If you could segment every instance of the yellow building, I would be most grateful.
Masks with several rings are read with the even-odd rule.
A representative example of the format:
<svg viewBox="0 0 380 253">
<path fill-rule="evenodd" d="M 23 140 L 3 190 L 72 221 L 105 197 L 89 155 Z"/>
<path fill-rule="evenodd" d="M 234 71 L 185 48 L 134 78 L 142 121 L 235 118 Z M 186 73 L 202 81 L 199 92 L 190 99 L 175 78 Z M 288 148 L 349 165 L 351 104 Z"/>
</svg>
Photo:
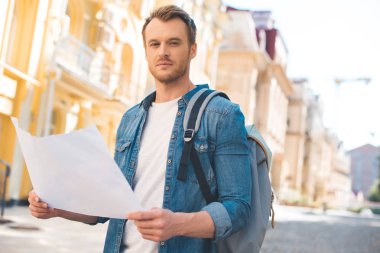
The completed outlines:
<svg viewBox="0 0 380 253">
<path fill-rule="evenodd" d="M 12 165 L 11 176 L 9 182 L 9 186 L 10 198 L 14 197 L 25 196 L 31 187 L 23 162 L 19 148 L 16 144 L 15 133 L 10 121 L 9 115 L 19 118 L 21 126 L 29 130 L 35 134 L 38 130 L 37 122 L 39 115 L 41 95 L 46 87 L 46 69 L 43 68 L 44 55 L 43 51 L 46 32 L 47 9 L 50 7 L 48 1 L 38 1 L 38 3 L 31 1 L 9 1 L 5 0 L 0 2 L 0 116 L 0 139 L 1 143 L 0 148 L 0 159 L 4 160 Z"/>
</svg>

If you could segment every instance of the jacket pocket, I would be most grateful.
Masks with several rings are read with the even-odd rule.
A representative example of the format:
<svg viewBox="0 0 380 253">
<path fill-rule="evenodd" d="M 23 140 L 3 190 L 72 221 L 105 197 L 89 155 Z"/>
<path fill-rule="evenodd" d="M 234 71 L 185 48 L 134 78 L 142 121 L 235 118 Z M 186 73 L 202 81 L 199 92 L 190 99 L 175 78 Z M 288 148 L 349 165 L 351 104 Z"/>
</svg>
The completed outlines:
<svg viewBox="0 0 380 253">
<path fill-rule="evenodd" d="M 118 165 L 122 170 L 125 165 L 126 160 L 128 153 L 129 148 L 130 150 L 131 144 L 132 142 L 129 140 L 120 140 L 116 142 L 115 149 L 115 160 Z"/>
<path fill-rule="evenodd" d="M 202 169 L 205 176 L 210 186 L 214 183 L 215 179 L 214 177 L 213 162 L 213 157 L 215 150 L 215 144 L 204 137 L 196 137 L 194 141 L 194 147 L 200 160 Z M 190 178 L 192 182 L 198 183 L 198 181 L 195 174 L 194 167 L 193 163 L 191 163 L 191 168 L 189 174 L 189 178 Z"/>
<path fill-rule="evenodd" d="M 207 138 L 201 137 L 194 139 L 194 144 L 195 150 L 199 153 L 213 153 L 215 150 L 215 144 L 212 142 L 207 140 Z"/>
<path fill-rule="evenodd" d="M 125 150 L 126 149 L 130 147 L 131 143 L 131 141 L 127 140 L 123 140 L 116 143 L 115 151 L 118 152 L 124 152 Z"/>
</svg>

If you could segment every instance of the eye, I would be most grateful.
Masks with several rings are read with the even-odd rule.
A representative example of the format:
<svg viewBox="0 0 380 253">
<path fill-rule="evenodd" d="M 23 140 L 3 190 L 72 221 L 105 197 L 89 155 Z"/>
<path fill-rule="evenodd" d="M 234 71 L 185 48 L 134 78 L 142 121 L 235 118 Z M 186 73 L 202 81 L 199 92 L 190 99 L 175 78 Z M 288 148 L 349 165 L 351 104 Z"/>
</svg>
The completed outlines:
<svg viewBox="0 0 380 253">
<path fill-rule="evenodd" d="M 153 42 L 149 43 L 149 46 L 152 47 L 158 47 L 159 45 L 159 43 L 157 42 Z"/>
<path fill-rule="evenodd" d="M 177 46 L 181 43 L 178 41 L 171 41 L 170 40 L 169 45 L 173 46 Z"/>
</svg>

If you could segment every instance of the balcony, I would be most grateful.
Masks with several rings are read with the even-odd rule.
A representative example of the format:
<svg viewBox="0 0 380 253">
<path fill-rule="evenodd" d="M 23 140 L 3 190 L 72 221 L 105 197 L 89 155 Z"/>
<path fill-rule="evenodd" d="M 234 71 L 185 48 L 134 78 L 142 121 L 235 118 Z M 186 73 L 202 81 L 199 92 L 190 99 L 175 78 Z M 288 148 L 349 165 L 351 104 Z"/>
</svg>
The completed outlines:
<svg viewBox="0 0 380 253">
<path fill-rule="evenodd" d="M 112 65 L 106 64 L 103 52 L 96 52 L 80 41 L 72 36 L 66 36 L 57 42 L 54 54 L 54 63 L 64 71 L 64 75 L 67 74 L 71 77 L 84 84 L 93 90 L 107 98 L 112 98 L 115 91 L 118 87 L 119 75 L 112 72 Z"/>
</svg>

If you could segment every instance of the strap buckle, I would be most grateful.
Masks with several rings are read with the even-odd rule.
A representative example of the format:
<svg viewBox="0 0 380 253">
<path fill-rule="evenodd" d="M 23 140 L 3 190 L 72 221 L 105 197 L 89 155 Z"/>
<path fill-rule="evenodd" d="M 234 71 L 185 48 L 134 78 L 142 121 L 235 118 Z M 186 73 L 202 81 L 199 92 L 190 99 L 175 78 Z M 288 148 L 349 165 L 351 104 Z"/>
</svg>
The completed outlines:
<svg viewBox="0 0 380 253">
<path fill-rule="evenodd" d="M 190 142 L 194 136 L 195 130 L 193 129 L 187 129 L 184 133 L 184 138 L 185 142 Z"/>
</svg>

